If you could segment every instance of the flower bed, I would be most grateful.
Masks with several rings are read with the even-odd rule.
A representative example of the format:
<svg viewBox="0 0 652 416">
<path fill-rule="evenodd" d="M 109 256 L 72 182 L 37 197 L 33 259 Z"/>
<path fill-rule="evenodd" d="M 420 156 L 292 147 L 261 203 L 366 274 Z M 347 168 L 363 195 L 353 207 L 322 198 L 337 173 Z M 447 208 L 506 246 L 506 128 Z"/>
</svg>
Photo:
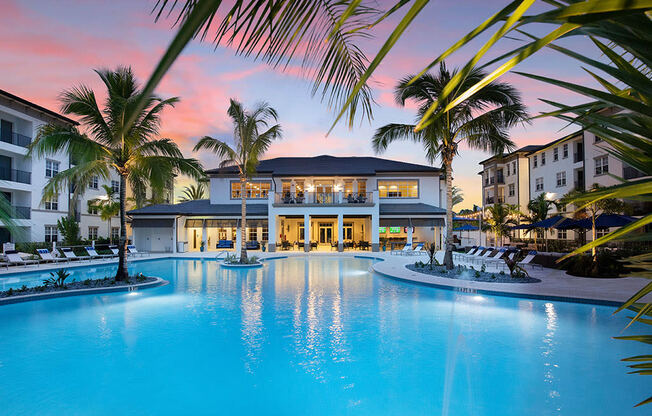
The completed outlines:
<svg viewBox="0 0 652 416">
<path fill-rule="evenodd" d="M 527 276 L 519 277 L 511 277 L 508 273 L 502 272 L 496 273 L 492 273 L 481 270 L 475 270 L 474 268 L 459 265 L 451 270 L 446 270 L 445 266 L 439 265 L 430 265 L 419 262 L 413 264 L 409 264 L 405 266 L 409 270 L 439 277 L 459 280 L 483 282 L 498 283 L 537 283 L 541 280 Z"/>
</svg>

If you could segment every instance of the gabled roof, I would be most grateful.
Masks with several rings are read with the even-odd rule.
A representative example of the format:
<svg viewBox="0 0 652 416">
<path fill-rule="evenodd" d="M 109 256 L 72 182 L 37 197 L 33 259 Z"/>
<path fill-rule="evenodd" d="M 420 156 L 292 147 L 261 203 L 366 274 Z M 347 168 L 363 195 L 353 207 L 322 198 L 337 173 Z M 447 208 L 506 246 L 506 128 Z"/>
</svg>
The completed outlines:
<svg viewBox="0 0 652 416">
<path fill-rule="evenodd" d="M 538 146 L 538 148 L 530 152 L 530 154 L 536 153 L 536 152 L 547 149 L 551 147 L 578 136 L 582 134 L 582 130 L 578 130 L 578 131 L 572 133 L 555 140 L 544 145 Z"/>
<path fill-rule="evenodd" d="M 206 199 L 196 200 L 175 204 L 161 204 L 153 205 L 129 211 L 128 215 L 194 215 L 201 216 L 205 215 L 216 216 L 239 216 L 241 213 L 241 207 L 240 203 L 234 204 L 210 204 L 210 200 Z M 268 212 L 268 208 L 267 204 L 251 204 L 247 203 L 247 215 L 252 216 L 267 216 Z"/>
<path fill-rule="evenodd" d="M 495 155 L 478 163 L 483 164 L 492 160 L 499 158 L 503 159 L 516 154 L 520 153 L 524 153 L 528 154 L 535 151 L 539 150 L 543 146 L 539 145 L 528 145 L 508 153 L 504 153 L 501 155 Z"/>
<path fill-rule="evenodd" d="M 269 174 L 277 176 L 344 176 L 363 175 L 370 176 L 379 173 L 428 173 L 439 174 L 441 169 L 430 166 L 409 163 L 374 157 L 338 157 L 326 155 L 311 157 L 283 157 L 261 160 L 257 168 L 257 174 Z M 232 174 L 238 173 L 235 166 L 213 169 L 206 171 L 209 175 Z"/>
<path fill-rule="evenodd" d="M 75 125 L 79 125 L 79 123 L 73 120 L 54 111 L 48 109 L 25 99 L 17 96 L 1 89 L 0 90 L 0 96 L 12 101 L 16 102 L 20 104 L 31 108 L 39 112 L 44 113 L 50 116 L 60 120 L 67 124 Z"/>
</svg>

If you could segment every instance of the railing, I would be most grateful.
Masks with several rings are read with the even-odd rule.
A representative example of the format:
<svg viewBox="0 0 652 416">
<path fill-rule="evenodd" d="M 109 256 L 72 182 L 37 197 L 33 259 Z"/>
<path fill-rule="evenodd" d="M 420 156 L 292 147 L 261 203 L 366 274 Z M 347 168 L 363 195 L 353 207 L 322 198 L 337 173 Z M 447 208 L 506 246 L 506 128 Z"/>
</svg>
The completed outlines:
<svg viewBox="0 0 652 416">
<path fill-rule="evenodd" d="M 373 202 L 373 192 L 366 192 L 351 194 L 345 194 L 342 192 L 306 192 L 293 194 L 289 192 L 274 194 L 274 204 L 295 205 L 315 204 L 324 205 L 349 204 L 353 205 L 358 204 L 369 204 Z"/>
<path fill-rule="evenodd" d="M 494 202 L 494 197 L 487 197 L 485 200 L 485 204 L 493 204 Z"/>
<path fill-rule="evenodd" d="M 12 206 L 9 214 L 12 219 L 31 219 L 31 209 L 30 207 L 18 206 Z"/>
<path fill-rule="evenodd" d="M 4 142 L 27 148 L 32 142 L 32 138 L 18 133 L 13 132 L 12 131 L 10 135 L 3 132 L 0 135 L 0 141 Z"/>
<path fill-rule="evenodd" d="M 505 198 L 503 197 L 498 197 L 497 199 L 497 203 L 501 204 L 505 202 Z"/>
<path fill-rule="evenodd" d="M 0 180 L 5 180 L 27 184 L 31 184 L 31 172 L 28 172 L 20 170 L 4 168 L 0 168 Z"/>
<path fill-rule="evenodd" d="M 625 166 L 624 168 L 623 166 L 623 178 L 627 180 L 628 179 L 632 179 L 641 177 L 645 176 L 645 174 L 639 170 L 633 167 L 629 166 Z"/>
<path fill-rule="evenodd" d="M 496 182 L 499 184 L 504 184 L 504 178 L 503 176 L 499 176 L 496 178 Z"/>
<path fill-rule="evenodd" d="M 584 160 L 584 155 L 583 153 L 579 153 L 575 152 L 574 155 L 574 159 L 573 157 L 574 163 L 580 162 Z"/>
</svg>

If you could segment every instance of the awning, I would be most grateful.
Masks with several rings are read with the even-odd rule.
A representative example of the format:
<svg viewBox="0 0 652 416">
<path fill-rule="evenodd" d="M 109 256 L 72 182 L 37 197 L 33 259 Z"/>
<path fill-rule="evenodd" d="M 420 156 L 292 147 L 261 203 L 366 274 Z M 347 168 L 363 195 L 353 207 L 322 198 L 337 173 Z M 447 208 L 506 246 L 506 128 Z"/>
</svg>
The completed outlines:
<svg viewBox="0 0 652 416">
<path fill-rule="evenodd" d="M 220 228 L 239 227 L 240 219 L 201 219 L 187 218 L 185 224 L 185 228 L 203 228 L 205 222 L 206 228 Z M 246 223 L 248 227 L 267 227 L 269 222 L 265 219 L 247 218 Z"/>
<path fill-rule="evenodd" d="M 381 218 L 379 222 L 380 226 L 389 227 L 393 226 L 408 227 L 410 226 L 415 227 L 443 227 L 445 223 L 444 219 L 440 218 Z"/>
<path fill-rule="evenodd" d="M 131 223 L 131 228 L 172 228 L 174 225 L 174 219 L 142 219 L 134 218 Z"/>
</svg>

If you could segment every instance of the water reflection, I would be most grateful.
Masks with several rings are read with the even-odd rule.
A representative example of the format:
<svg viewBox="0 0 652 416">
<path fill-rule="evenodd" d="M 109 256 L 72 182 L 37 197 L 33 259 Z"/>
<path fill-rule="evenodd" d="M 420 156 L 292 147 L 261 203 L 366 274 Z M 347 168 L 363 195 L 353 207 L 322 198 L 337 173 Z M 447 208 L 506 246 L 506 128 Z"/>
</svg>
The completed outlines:
<svg viewBox="0 0 652 416">
<path fill-rule="evenodd" d="M 542 354 L 544 369 L 544 382 L 549 384 L 548 399 L 547 397 L 546 402 L 550 403 L 557 412 L 561 412 L 561 407 L 554 404 L 559 402 L 560 394 L 557 388 L 556 370 L 560 367 L 555 363 L 555 359 L 554 355 L 556 348 L 555 334 L 557 329 L 558 323 L 557 313 L 555 307 L 551 302 L 544 305 L 546 317 L 546 331 L 543 338 Z"/>
<path fill-rule="evenodd" d="M 262 269 L 248 270 L 240 290 L 242 323 L 241 328 L 241 335 L 242 341 L 245 351 L 245 367 L 248 372 L 253 373 L 255 365 L 259 359 L 259 355 L 264 342 L 262 312 L 263 314 L 263 294 L 262 290 L 263 280 L 263 276 Z"/>
</svg>

